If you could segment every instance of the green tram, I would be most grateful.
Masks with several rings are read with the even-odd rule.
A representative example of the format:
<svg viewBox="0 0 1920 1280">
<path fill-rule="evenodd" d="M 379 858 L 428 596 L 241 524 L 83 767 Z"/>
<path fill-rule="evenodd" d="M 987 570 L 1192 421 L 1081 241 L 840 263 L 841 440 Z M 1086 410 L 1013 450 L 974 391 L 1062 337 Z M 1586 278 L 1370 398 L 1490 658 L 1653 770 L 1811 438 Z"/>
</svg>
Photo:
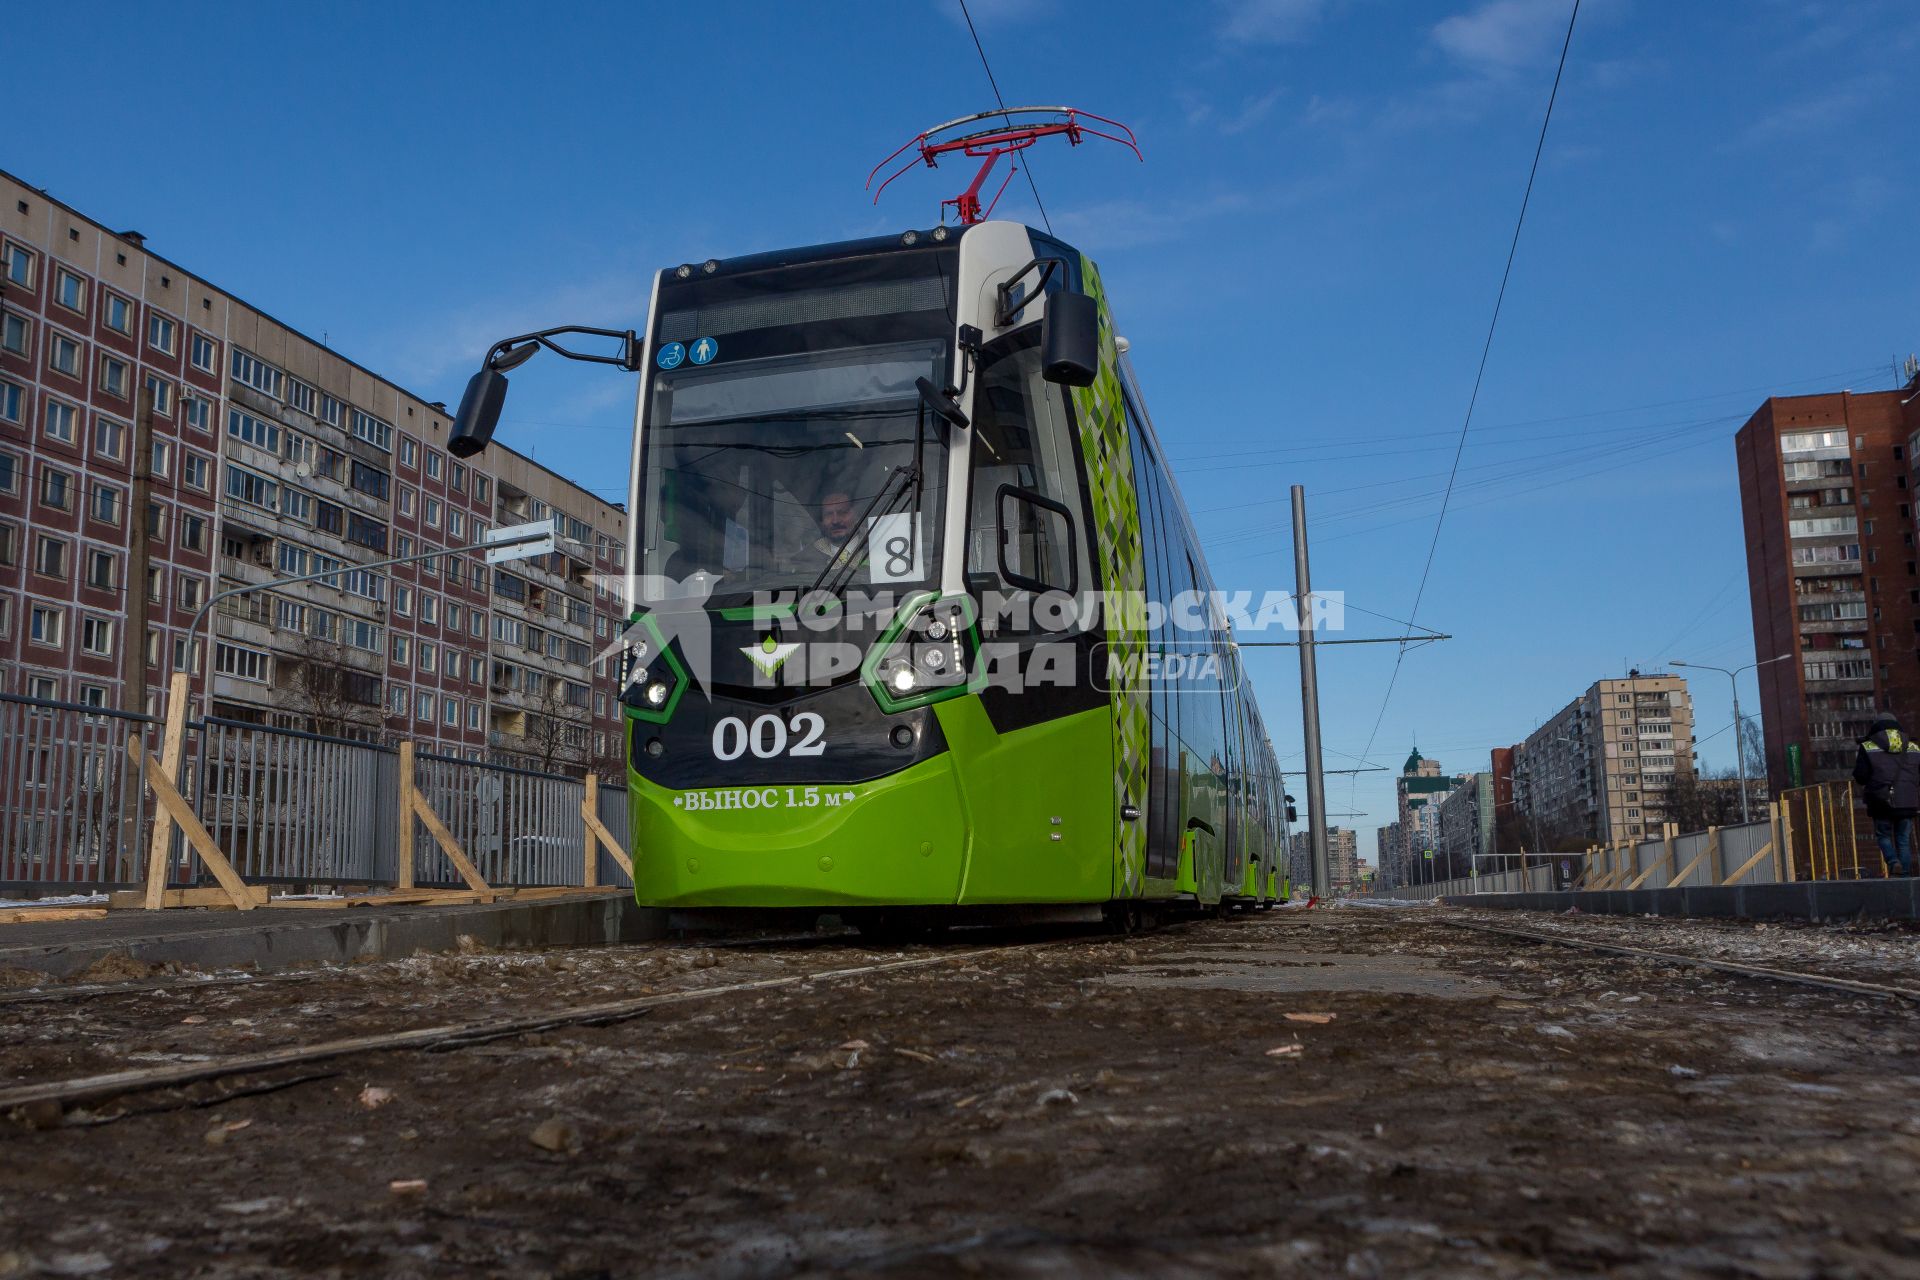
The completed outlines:
<svg viewBox="0 0 1920 1280">
<path fill-rule="evenodd" d="M 645 338 L 626 358 L 641 375 L 629 509 L 630 596 L 636 603 L 622 675 L 636 900 L 665 908 L 817 908 L 869 927 L 1010 914 L 1006 908 L 1071 908 L 1125 919 L 1177 907 L 1267 906 L 1287 898 L 1287 811 L 1274 752 L 1220 610 L 1197 538 L 1154 432 L 1092 261 L 1060 241 L 1013 222 L 990 222 L 673 267 L 657 274 Z"/>
</svg>

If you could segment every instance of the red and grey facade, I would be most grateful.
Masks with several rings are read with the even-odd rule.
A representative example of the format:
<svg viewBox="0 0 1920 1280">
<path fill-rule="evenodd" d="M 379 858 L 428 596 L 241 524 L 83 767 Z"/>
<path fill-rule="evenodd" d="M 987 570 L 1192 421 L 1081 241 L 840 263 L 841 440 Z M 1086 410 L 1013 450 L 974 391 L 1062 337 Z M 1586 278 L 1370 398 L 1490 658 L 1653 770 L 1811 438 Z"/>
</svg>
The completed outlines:
<svg viewBox="0 0 1920 1280">
<path fill-rule="evenodd" d="M 110 230 L 10 176 L 0 173 L 0 692 L 121 708 L 123 646 L 145 643 L 150 710 L 173 669 L 187 667 L 214 713 L 302 728 L 343 726 L 353 736 L 406 736 L 471 757 L 500 751 L 572 764 L 617 759 L 621 748 L 611 666 L 593 661 L 621 625 L 622 509 L 501 446 L 465 463 L 447 454 L 448 413 L 146 250 L 141 236 Z M 554 520 L 562 548 L 549 557 L 491 567 L 471 553 L 366 573 L 355 566 L 480 540 L 490 527 Z M 212 652 L 187 653 L 187 626 L 214 591 L 339 566 L 337 579 L 252 593 L 214 611 Z M 143 389 L 152 393 L 151 511 L 132 512 L 133 458 Z M 127 636 L 127 592 L 146 591 L 147 636 Z M 131 583 L 133 537 L 146 534 L 147 581 Z"/>
</svg>

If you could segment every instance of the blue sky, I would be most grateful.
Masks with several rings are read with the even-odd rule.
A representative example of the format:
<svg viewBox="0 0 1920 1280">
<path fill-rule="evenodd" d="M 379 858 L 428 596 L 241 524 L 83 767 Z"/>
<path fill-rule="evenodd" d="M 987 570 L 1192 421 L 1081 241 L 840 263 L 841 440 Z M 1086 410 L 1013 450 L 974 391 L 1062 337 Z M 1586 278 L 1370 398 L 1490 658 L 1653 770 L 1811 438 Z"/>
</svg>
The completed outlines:
<svg viewBox="0 0 1920 1280">
<path fill-rule="evenodd" d="M 961 171 L 909 174 L 874 208 L 861 186 L 869 168 L 923 126 L 994 104 L 955 0 L 893 0 L 892 4 L 108 6 L 77 45 L 73 14 L 46 5 L 9 15 L 12 115 L 0 165 L 188 266 L 419 392 L 452 402 L 488 342 L 555 322 L 640 326 L 651 272 L 660 265 L 931 224 Z M 1598 677 L 1679 657 L 1731 666 L 1753 660 L 1731 433 L 1767 393 L 1891 387 L 1893 360 L 1920 346 L 1909 258 L 1920 182 L 1910 161 L 1920 14 L 1907 0 L 1721 3 L 1586 0 L 1472 432 L 1419 619 L 1458 638 L 1407 653 L 1370 757 L 1396 769 L 1414 739 L 1451 771 L 1485 768 L 1488 748 L 1517 740 Z M 1234 0 L 1171 4 L 971 0 L 1007 102 L 1068 103 L 1127 121 L 1140 134 L 1146 164 L 1102 143 L 1035 154 L 1034 173 L 1054 229 L 1098 258 L 1155 416 L 1223 587 L 1290 587 L 1286 485 L 1308 485 L 1317 585 L 1394 619 L 1411 610 L 1566 20 L 1563 0 Z M 631 385 L 612 372 L 539 360 L 517 373 L 504 432 L 545 464 L 623 495 Z M 1330 649 L 1321 664 L 1329 768 L 1366 751 L 1396 654 L 1386 646 Z M 1275 745 L 1298 767 L 1297 682 L 1290 653 L 1251 658 Z M 1357 811 L 1363 857 L 1392 805 L 1391 773 L 1333 784 L 1329 808 Z M 1705 762 L 1731 764 L 1727 682 L 1710 675 L 1695 688 Z M 1000 215 L 1041 222 L 1023 183 L 1014 183 Z M 1386 634 L 1392 624 L 1354 613 L 1348 634 Z"/>
</svg>

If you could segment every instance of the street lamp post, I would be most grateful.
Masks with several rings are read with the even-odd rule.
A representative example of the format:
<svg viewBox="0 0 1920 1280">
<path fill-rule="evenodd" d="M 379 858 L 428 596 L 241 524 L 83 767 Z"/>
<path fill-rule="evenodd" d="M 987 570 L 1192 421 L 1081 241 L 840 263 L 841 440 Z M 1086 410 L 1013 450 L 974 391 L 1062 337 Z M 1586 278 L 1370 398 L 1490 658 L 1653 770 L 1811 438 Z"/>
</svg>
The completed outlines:
<svg viewBox="0 0 1920 1280">
<path fill-rule="evenodd" d="M 1740 786 L 1742 821 L 1744 825 L 1751 822 L 1749 803 L 1748 770 L 1744 742 L 1744 732 L 1738 697 L 1737 674 L 1791 658 L 1793 654 L 1787 653 L 1731 670 L 1713 665 L 1675 660 L 1672 666 L 1714 670 L 1728 675 L 1732 692 L 1732 701 Z"/>
</svg>

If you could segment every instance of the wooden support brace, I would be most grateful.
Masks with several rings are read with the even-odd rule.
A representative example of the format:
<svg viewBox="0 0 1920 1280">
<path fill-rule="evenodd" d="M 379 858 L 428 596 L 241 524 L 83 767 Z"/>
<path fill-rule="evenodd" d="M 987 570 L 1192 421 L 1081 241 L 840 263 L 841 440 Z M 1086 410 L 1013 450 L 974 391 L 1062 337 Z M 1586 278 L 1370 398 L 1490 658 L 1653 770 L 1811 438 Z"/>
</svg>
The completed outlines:
<svg viewBox="0 0 1920 1280">
<path fill-rule="evenodd" d="M 582 817 L 589 833 L 589 841 L 596 839 L 605 844 L 610 855 L 631 880 L 633 876 L 633 869 L 630 857 L 589 804 L 582 802 Z"/>
<path fill-rule="evenodd" d="M 411 788 L 414 811 L 433 837 L 441 850 L 473 891 L 483 896 L 483 900 L 490 900 L 495 892 L 480 875 L 477 869 L 457 843 L 443 822 L 416 788 Z"/>
<path fill-rule="evenodd" d="M 190 694 L 190 676 L 184 671 L 175 673 L 170 681 L 162 743 L 161 763 L 170 782 L 179 777 Z M 172 814 L 163 804 L 155 812 L 147 862 L 144 906 L 148 909 L 161 909 L 168 876 L 172 833 Z M 140 758 L 130 739 L 129 753 L 137 764 Z"/>
<path fill-rule="evenodd" d="M 0 910 L 0 924 L 47 922 L 56 922 L 104 918 L 108 913 L 105 907 L 24 907 Z"/>
<path fill-rule="evenodd" d="M 1756 866 L 1763 860 L 1771 856 L 1773 845 L 1772 841 L 1768 841 L 1745 862 L 1720 882 L 1722 887 L 1732 885 Z"/>
<path fill-rule="evenodd" d="M 398 807 L 399 825 L 397 845 L 397 864 L 396 887 L 404 892 L 415 888 L 415 839 L 414 820 L 416 791 L 415 786 L 415 743 L 410 739 L 403 739 L 399 745 L 398 788 Z"/>
<path fill-rule="evenodd" d="M 165 908 L 198 907 L 211 908 L 226 908 L 235 905 L 225 888 L 202 888 L 168 889 L 163 894 L 161 906 Z M 109 896 L 108 907 L 112 909 L 146 908 L 144 890 L 114 891 Z M 249 885 L 246 893 L 256 906 L 267 905 L 270 900 L 268 887 L 263 885 Z"/>
<path fill-rule="evenodd" d="M 1719 827 L 1708 827 L 1707 832 L 1707 842 L 1699 853 L 1667 883 L 1666 888 L 1680 887 L 1702 862 L 1712 857 L 1711 867 L 1717 867 L 1717 857 L 1719 850 Z"/>
<path fill-rule="evenodd" d="M 143 750 L 137 736 L 130 736 L 127 745 L 129 757 L 137 763 L 144 762 L 147 782 L 160 804 L 180 826 L 194 849 L 237 909 L 244 911 L 253 909 L 256 904 L 249 888 L 233 868 L 222 851 L 167 775 L 159 759 Z M 149 878 L 147 905 L 155 909 L 161 904 L 154 893 L 154 881 Z"/>
<path fill-rule="evenodd" d="M 596 887 L 598 882 L 598 838 L 592 821 L 584 824 L 584 862 L 581 883 L 583 887 Z M 589 770 L 584 779 L 583 815 L 598 813 L 598 776 Z"/>
</svg>

